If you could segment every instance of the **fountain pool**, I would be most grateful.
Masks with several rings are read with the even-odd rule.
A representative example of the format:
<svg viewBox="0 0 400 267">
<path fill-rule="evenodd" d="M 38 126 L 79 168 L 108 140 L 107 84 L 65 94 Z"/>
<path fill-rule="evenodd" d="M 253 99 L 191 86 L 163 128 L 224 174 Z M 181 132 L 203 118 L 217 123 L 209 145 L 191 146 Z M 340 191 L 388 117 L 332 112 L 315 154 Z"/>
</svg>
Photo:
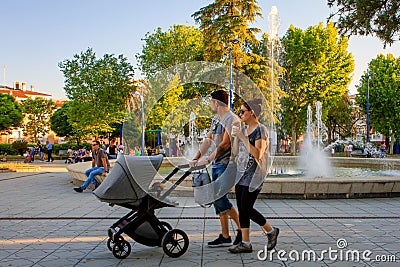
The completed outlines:
<svg viewBox="0 0 400 267">
<path fill-rule="evenodd" d="M 331 169 L 331 177 L 364 177 L 387 176 L 395 176 L 400 177 L 400 170 L 394 169 L 388 169 L 384 166 L 380 167 L 335 167 Z M 269 175 L 271 177 L 296 177 L 313 178 L 315 177 L 310 177 L 306 175 L 306 170 L 302 169 L 291 168 L 273 170 Z"/>
</svg>

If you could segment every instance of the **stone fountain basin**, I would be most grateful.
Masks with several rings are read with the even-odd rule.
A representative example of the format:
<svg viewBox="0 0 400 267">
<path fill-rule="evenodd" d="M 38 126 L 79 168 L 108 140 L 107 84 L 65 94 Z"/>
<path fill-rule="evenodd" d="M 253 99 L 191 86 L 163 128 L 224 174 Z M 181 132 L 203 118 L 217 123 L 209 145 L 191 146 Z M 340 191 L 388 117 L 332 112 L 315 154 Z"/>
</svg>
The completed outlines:
<svg viewBox="0 0 400 267">
<path fill-rule="evenodd" d="M 346 198 L 367 197 L 381 197 L 400 196 L 400 177 L 393 177 L 384 176 L 380 177 L 351 177 L 301 178 L 268 178 L 265 180 L 263 188 L 261 192 L 264 198 Z"/>
<path fill-rule="evenodd" d="M 400 177 L 396 176 L 378 176 L 356 177 L 334 177 L 314 178 L 292 177 L 278 177 L 268 176 L 265 180 L 262 190 L 260 194 L 260 198 L 279 198 L 314 199 L 337 198 L 358 198 L 381 197 L 400 197 Z M 332 166 L 360 167 L 385 166 L 392 169 L 400 169 L 400 160 L 396 159 L 338 158 L 328 158 Z M 73 180 L 74 184 L 80 184 L 87 180 L 83 172 L 91 166 L 90 162 L 69 165 L 67 168 Z M 171 196 L 193 196 L 193 190 L 191 187 L 191 179 L 187 179 L 177 188 L 172 192 Z M 297 163 L 298 157 L 288 156 L 290 157 L 275 157 L 274 161 L 274 165 L 284 164 L 288 165 Z M 185 158 L 165 158 L 163 162 L 163 166 L 175 166 L 187 162 Z"/>
<path fill-rule="evenodd" d="M 323 177 L 317 178 L 295 177 L 277 177 L 269 176 L 265 181 L 261 192 L 263 197 L 270 198 L 348 198 L 371 197 L 393 197 L 400 196 L 400 177 L 396 176 L 392 176 L 338 177 Z M 400 160 L 386 158 L 382 159 L 368 158 L 353 158 L 333 157 L 328 159 L 330 165 L 334 167 L 383 167 L 390 169 L 400 169 Z M 299 160 L 299 157 L 283 157 L 275 157 L 273 166 L 295 166 Z"/>
</svg>

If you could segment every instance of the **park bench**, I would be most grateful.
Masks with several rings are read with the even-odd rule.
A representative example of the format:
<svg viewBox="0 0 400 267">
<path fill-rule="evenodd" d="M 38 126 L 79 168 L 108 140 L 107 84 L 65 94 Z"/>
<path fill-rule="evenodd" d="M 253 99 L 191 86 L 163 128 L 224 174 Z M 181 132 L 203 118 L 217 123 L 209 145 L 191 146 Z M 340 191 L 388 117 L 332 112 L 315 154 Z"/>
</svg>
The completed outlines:
<svg viewBox="0 0 400 267">
<path fill-rule="evenodd" d="M 92 164 L 91 162 L 80 162 L 82 163 L 73 164 L 69 165 L 66 167 L 70 175 L 72 176 L 73 180 L 73 184 L 79 186 L 83 184 L 83 182 L 85 182 L 87 178 L 85 174 L 85 171 L 90 168 L 91 168 Z M 103 182 L 103 181 L 106 177 L 107 176 L 97 175 L 95 177 L 98 182 Z M 117 160 L 110 160 L 110 168 L 112 169 L 116 161 Z"/>
<path fill-rule="evenodd" d="M 65 155 L 65 159 L 66 158 L 68 157 L 68 153 L 67 150 L 59 150 L 59 153 L 58 154 L 61 160 L 62 160 Z"/>
</svg>

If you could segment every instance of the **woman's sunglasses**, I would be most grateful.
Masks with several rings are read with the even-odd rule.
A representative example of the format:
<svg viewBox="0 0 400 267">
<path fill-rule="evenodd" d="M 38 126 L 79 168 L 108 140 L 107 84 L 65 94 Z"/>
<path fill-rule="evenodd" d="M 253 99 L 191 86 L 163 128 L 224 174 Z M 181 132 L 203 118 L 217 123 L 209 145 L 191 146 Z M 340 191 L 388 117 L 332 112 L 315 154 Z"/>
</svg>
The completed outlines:
<svg viewBox="0 0 400 267">
<path fill-rule="evenodd" d="M 243 110 L 241 109 L 239 113 L 239 115 L 243 115 L 246 111 L 250 111 L 248 110 Z"/>
</svg>

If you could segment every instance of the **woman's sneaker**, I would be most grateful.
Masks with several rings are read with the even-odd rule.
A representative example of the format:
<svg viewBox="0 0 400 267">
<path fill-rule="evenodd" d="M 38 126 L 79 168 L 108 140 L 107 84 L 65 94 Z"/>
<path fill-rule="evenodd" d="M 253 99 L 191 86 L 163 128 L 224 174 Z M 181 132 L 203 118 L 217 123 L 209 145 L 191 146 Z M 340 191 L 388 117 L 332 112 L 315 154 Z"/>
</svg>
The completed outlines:
<svg viewBox="0 0 400 267">
<path fill-rule="evenodd" d="M 221 233 L 218 238 L 213 241 L 209 242 L 208 243 L 208 247 L 225 247 L 230 246 L 232 245 L 232 241 L 230 235 L 228 238 L 224 238 Z"/>
<path fill-rule="evenodd" d="M 273 232 L 271 233 L 267 233 L 268 242 L 267 247 L 267 249 L 268 251 L 274 249 L 277 243 L 277 239 L 279 234 L 279 228 L 273 227 Z"/>
<path fill-rule="evenodd" d="M 252 250 L 252 246 L 251 244 L 247 245 L 242 242 L 238 242 L 240 243 L 228 249 L 230 253 L 250 253 L 254 250 Z"/>
<path fill-rule="evenodd" d="M 235 239 L 233 243 L 234 246 L 238 245 L 242 240 L 242 233 L 240 229 L 237 229 L 237 234 Z"/>
</svg>

